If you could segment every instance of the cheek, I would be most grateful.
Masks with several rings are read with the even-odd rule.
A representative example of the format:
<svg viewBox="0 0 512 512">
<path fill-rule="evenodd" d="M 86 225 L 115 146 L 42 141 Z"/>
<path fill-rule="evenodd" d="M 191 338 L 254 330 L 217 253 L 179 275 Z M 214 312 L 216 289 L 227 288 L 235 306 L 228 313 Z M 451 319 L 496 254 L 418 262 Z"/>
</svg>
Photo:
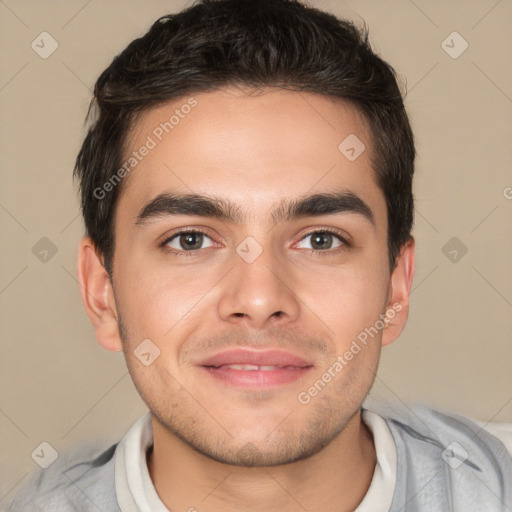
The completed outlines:
<svg viewBox="0 0 512 512">
<path fill-rule="evenodd" d="M 208 293 L 218 280 L 216 272 L 192 271 L 183 267 L 176 267 L 172 269 L 164 266 L 152 267 L 147 263 L 143 265 L 134 260 L 125 264 L 119 263 L 119 275 L 123 277 L 118 282 L 116 288 L 116 297 L 122 318 L 129 334 L 130 342 L 135 343 L 139 340 L 150 338 L 158 345 L 162 344 L 164 339 L 169 339 L 174 328 L 180 328 L 184 320 L 188 322 L 197 315 L 197 311 L 201 310 L 200 299 Z"/>
<path fill-rule="evenodd" d="M 339 351 L 367 328 L 372 327 L 382 314 L 387 294 L 387 286 L 386 273 L 379 269 L 378 265 L 367 260 L 364 264 L 343 268 L 335 269 L 321 274 L 317 273 L 303 280 L 300 294 L 304 301 L 318 317 L 337 341 Z"/>
</svg>

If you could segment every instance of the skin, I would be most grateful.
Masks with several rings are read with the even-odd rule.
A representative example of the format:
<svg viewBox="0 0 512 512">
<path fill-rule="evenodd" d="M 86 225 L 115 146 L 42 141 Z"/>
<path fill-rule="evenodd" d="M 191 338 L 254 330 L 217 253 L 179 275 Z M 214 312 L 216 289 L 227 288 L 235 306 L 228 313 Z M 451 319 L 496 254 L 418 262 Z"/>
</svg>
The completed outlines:
<svg viewBox="0 0 512 512">
<path fill-rule="evenodd" d="M 351 511 L 361 502 L 370 485 L 376 461 L 372 435 L 361 420 L 360 406 L 372 386 L 382 346 L 395 341 L 405 326 L 415 265 L 413 238 L 406 242 L 391 274 L 387 262 L 387 216 L 385 198 L 377 184 L 372 167 L 372 144 L 365 121 L 355 107 L 320 95 L 269 89 L 251 95 L 248 90 L 232 89 L 194 94 L 198 104 L 133 170 L 124 184 L 116 211 L 112 285 L 90 238 L 83 238 L 78 252 L 78 274 L 85 308 L 93 324 L 98 342 L 107 350 L 123 351 L 135 386 L 151 411 L 154 436 L 153 450 L 147 454 L 148 469 L 161 500 L 170 510 L 229 511 Z M 312 360 L 315 368 L 303 379 L 268 390 L 242 390 L 212 378 L 195 364 L 215 352 L 240 345 L 281 348 Z M 139 227 L 134 222 L 145 204 L 162 192 L 207 194 L 233 201 L 247 217 L 241 224 L 206 217 L 163 215 Z M 373 210 L 375 225 L 353 211 L 273 223 L 270 212 L 282 200 L 343 189 L 355 193 Z M 394 304 L 401 304 L 401 310 L 307 405 L 298 402 L 298 393 L 306 390 L 349 349 L 356 336 L 377 321 Z M 143 145 L 154 129 L 187 101 L 187 97 L 147 111 L 137 121 L 127 141 L 127 154 Z M 183 254 L 165 253 L 158 244 L 183 227 L 202 229 L 207 234 L 197 254 L 186 257 L 178 237 L 168 244 Z M 349 234 L 351 246 L 345 246 L 335 237 L 312 255 L 312 232 L 325 228 Z M 367 149 L 352 163 L 337 148 L 350 133 L 365 143 Z M 136 358 L 133 351 L 147 337 L 160 349 L 160 355 L 147 367 Z M 249 264 L 234 250 L 249 235 L 264 249 L 261 255 Z"/>
</svg>

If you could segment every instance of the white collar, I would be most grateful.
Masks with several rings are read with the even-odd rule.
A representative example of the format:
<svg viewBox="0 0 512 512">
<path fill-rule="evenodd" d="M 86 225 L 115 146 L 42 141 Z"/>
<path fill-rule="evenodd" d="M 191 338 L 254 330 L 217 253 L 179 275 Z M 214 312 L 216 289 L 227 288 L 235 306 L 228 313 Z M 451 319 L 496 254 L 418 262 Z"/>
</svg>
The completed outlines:
<svg viewBox="0 0 512 512">
<path fill-rule="evenodd" d="M 115 480 L 117 499 L 122 512 L 169 512 L 160 499 L 150 477 L 146 461 L 146 453 L 153 443 L 153 435 L 150 411 L 137 420 L 117 446 L 115 454 Z M 369 489 L 363 500 L 354 512 L 368 512 L 378 510 L 389 510 L 391 505 L 396 481 L 396 469 L 397 461 L 396 448 L 390 432 L 384 419 L 375 413 L 363 409 L 363 420 L 373 434 L 377 458 L 377 462 Z"/>
</svg>

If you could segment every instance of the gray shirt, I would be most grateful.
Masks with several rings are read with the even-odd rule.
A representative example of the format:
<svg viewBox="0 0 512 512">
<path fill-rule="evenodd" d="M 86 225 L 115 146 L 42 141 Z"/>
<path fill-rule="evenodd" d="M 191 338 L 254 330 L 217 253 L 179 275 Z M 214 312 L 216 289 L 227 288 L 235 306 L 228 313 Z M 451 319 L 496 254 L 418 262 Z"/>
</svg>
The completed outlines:
<svg viewBox="0 0 512 512">
<path fill-rule="evenodd" d="M 396 512 L 452 511 L 469 512 L 473 511 L 500 512 L 512 512 L 512 457 L 500 440 L 466 418 L 446 414 L 421 406 L 381 412 L 380 424 L 375 418 L 369 424 L 375 438 L 378 463 L 368 494 L 363 501 L 367 505 L 359 510 L 373 510 Z M 105 450 L 94 447 L 77 449 L 61 454 L 50 467 L 33 475 L 27 483 L 14 497 L 8 511 L 13 512 L 45 511 L 52 512 L 76 511 L 127 512 L 164 512 L 168 510 L 160 500 L 150 478 L 145 461 L 145 451 L 153 443 L 149 413 L 138 420 L 122 440 Z M 376 492 L 383 496 L 378 508 L 374 508 Z M 390 466 L 390 459 L 393 466 L 386 476 L 377 470 Z M 371 416 L 363 409 L 363 421 L 368 424 Z M 390 445 L 393 457 L 389 457 Z"/>
</svg>

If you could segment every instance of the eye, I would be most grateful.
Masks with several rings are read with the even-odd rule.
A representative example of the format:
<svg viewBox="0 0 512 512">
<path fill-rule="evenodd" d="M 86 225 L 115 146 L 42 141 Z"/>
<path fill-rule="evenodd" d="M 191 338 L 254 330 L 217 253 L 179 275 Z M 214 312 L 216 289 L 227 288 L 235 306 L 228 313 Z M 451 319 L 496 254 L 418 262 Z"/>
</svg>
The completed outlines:
<svg viewBox="0 0 512 512">
<path fill-rule="evenodd" d="M 169 237 L 162 243 L 162 247 L 166 249 L 172 249 L 172 252 L 178 252 L 182 251 L 189 252 L 194 252 L 208 247 L 203 247 L 205 239 L 212 241 L 210 237 L 201 231 L 195 230 L 182 230 Z M 208 246 L 209 247 L 213 246 L 213 243 Z"/>
<path fill-rule="evenodd" d="M 299 243 L 300 243 L 310 238 L 310 247 L 300 247 L 319 252 L 324 252 L 328 250 L 344 246 L 348 247 L 349 245 L 346 239 L 341 235 L 339 233 L 328 230 L 318 230 L 309 233 L 303 237 Z"/>
</svg>

